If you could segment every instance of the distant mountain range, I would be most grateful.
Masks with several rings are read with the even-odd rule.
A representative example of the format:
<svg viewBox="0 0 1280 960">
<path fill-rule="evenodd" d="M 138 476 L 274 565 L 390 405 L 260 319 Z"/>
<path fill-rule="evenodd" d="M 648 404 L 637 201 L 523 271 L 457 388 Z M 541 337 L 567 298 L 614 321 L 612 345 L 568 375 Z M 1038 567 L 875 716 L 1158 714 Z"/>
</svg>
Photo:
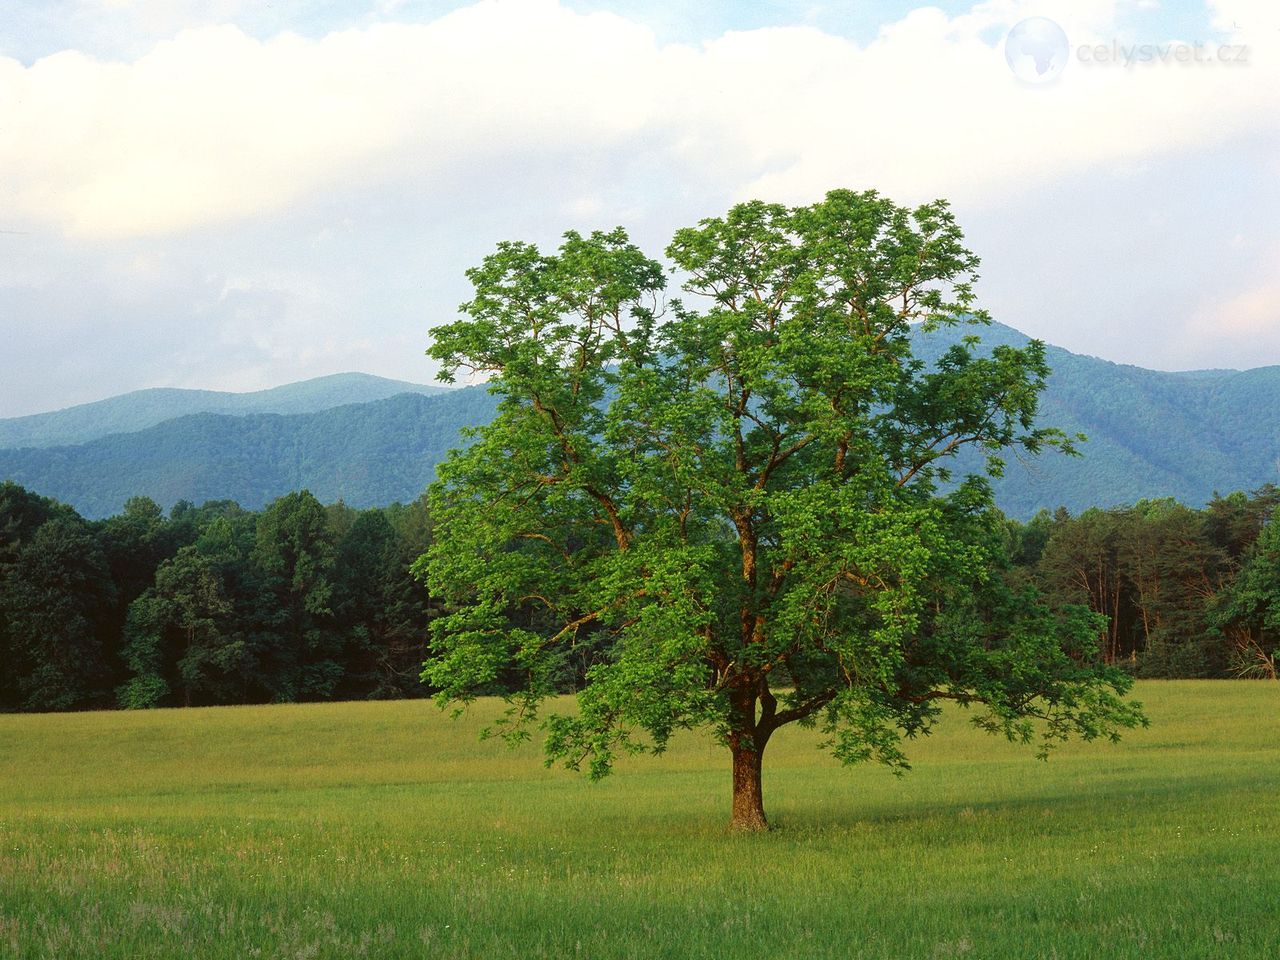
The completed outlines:
<svg viewBox="0 0 1280 960">
<path fill-rule="evenodd" d="M 409 393 L 302 414 L 252 414 L 240 416 L 204 412 L 172 419 L 143 430 L 100 437 L 78 445 L 0 451 L 0 479 L 11 479 L 30 489 L 71 504 L 86 517 L 97 518 L 117 513 L 128 497 L 145 494 L 167 508 L 182 498 L 197 503 L 228 498 L 254 510 L 286 492 L 306 488 L 326 503 L 341 499 L 356 508 L 414 500 L 432 480 L 435 466 L 460 439 L 462 428 L 493 419 L 498 402 L 481 386 L 428 395 Z"/>
<path fill-rule="evenodd" d="M 411 500 L 421 493 L 449 448 L 459 445 L 461 429 L 490 420 L 497 402 L 483 387 L 446 389 L 345 373 L 250 394 L 152 389 L 47 414 L 0 421 L 0 477 L 71 504 L 89 518 L 115 514 L 129 496 L 146 494 L 167 508 L 178 500 L 234 499 L 253 509 L 289 491 L 305 487 L 325 502 L 339 499 L 359 507 Z M 1047 351 L 1053 370 L 1042 404 L 1042 422 L 1090 437 L 1078 459 L 1050 453 L 1036 459 L 1013 459 L 996 487 L 997 501 L 1008 514 L 1025 518 L 1040 508 L 1106 506 L 1166 495 L 1199 506 L 1217 491 L 1246 490 L 1280 480 L 1280 367 L 1169 373 L 1122 365 L 1052 347 Z M 917 335 L 917 354 L 931 359 L 964 334 L 978 333 L 986 344 L 1024 345 L 1028 338 L 1010 327 L 993 325 Z"/>
<path fill-rule="evenodd" d="M 240 393 L 170 388 L 146 389 L 53 412 L 0 420 L 0 449 L 78 444 L 114 434 L 135 432 L 180 417 L 203 412 L 240 416 L 251 414 L 296 414 L 311 413 L 351 404 L 361 404 L 407 393 L 430 395 L 448 391 L 445 387 L 422 385 L 359 373 L 344 373 L 307 380 L 261 391 Z"/>
<path fill-rule="evenodd" d="M 1280 482 L 1280 365 L 1240 371 L 1220 370 L 1165 372 L 1114 363 L 1049 345 L 1046 352 L 1052 372 L 1040 405 L 1040 421 L 1071 433 L 1084 433 L 1089 440 L 1079 446 L 1082 456 L 1068 458 L 1052 452 L 1037 458 L 1011 458 L 1004 478 L 995 483 L 997 503 L 1010 515 L 1026 518 L 1042 508 L 1065 506 L 1074 513 L 1092 506 L 1115 506 L 1149 498 L 1172 497 L 1194 506 L 1204 505 L 1217 491 L 1252 490 L 1268 482 Z M 930 360 L 961 335 L 977 331 L 986 345 L 1026 345 L 1029 337 L 1010 327 L 994 323 L 988 327 L 946 330 L 917 338 L 916 354 Z"/>
</svg>

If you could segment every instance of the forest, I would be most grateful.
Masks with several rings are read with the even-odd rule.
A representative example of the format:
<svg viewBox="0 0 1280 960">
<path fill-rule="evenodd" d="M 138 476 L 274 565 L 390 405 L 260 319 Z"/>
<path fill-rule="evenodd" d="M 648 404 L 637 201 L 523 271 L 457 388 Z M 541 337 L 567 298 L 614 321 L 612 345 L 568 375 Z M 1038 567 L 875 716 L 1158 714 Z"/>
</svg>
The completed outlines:
<svg viewBox="0 0 1280 960">
<path fill-rule="evenodd" d="M 88 522 L 66 506 L 7 482 L 0 494 L 0 709 L 28 711 L 408 697 L 417 695 L 430 600 L 408 569 L 429 541 L 429 522 L 422 502 L 359 512 L 340 503 L 324 506 L 307 491 L 287 494 L 255 514 L 230 501 L 176 504 L 167 515 L 149 498 L 131 498 L 120 515 Z"/>
<path fill-rule="evenodd" d="M 431 544 L 432 526 L 425 500 L 359 511 L 341 502 L 325 505 L 306 490 L 285 495 L 255 513 L 231 501 L 179 502 L 167 514 L 150 498 L 132 498 L 115 517 L 88 521 L 66 506 L 9 481 L 0 486 L 0 710 L 13 712 L 417 697 L 432 693 L 419 679 L 430 621 L 440 608 L 412 573 L 412 564 Z M 997 514 L 991 518 L 1005 542 L 1005 564 L 995 573 L 1062 606 L 1079 605 L 1101 616 L 1097 647 L 1073 655 L 1124 666 L 1142 678 L 1275 678 L 1280 616 L 1280 488 L 1269 484 L 1253 492 L 1217 495 L 1201 510 L 1165 498 L 1112 509 L 1042 511 L 1026 523 Z M 563 690 L 578 687 L 594 659 L 609 655 L 589 635 L 560 673 Z"/>
</svg>

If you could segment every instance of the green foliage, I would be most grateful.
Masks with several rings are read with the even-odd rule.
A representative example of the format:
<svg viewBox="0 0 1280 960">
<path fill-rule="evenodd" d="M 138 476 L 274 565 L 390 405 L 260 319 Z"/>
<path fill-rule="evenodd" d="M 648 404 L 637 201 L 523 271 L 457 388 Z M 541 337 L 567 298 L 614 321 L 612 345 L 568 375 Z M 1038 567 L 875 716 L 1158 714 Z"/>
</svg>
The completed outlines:
<svg viewBox="0 0 1280 960">
<path fill-rule="evenodd" d="M 440 466 L 431 501 L 439 539 L 418 564 L 430 588 L 453 605 L 433 626 L 433 653 L 424 674 L 448 699 L 465 701 L 509 672 L 522 678 L 509 715 L 495 731 L 520 740 L 577 645 L 607 636 L 607 657 L 591 667 L 575 713 L 547 718 L 547 757 L 603 776 L 621 753 L 660 752 L 677 729 L 706 725 L 735 753 L 735 825 L 760 827 L 759 758 L 775 729 L 794 721 L 816 723 L 838 759 L 906 766 L 901 740 L 929 732 L 945 699 L 981 707 L 976 722 L 1013 739 L 1029 739 L 1036 723 L 1044 747 L 1070 734 L 1110 737 L 1143 719 L 1122 697 L 1130 681 L 1119 671 L 1065 654 L 1092 639 L 1094 622 L 1051 613 L 1030 593 L 1001 592 L 991 583 L 1002 545 L 987 480 L 956 471 L 956 451 L 973 450 L 981 473 L 998 478 L 1010 451 L 1072 450 L 1071 438 L 1036 424 L 1037 399 L 1049 372 L 1042 343 L 978 350 L 979 337 L 962 336 L 929 363 L 913 356 L 913 323 L 929 330 L 986 323 L 972 296 L 977 264 L 944 202 L 904 209 L 872 192 L 835 191 L 809 208 L 747 203 L 676 234 L 667 252 L 690 299 L 663 304 L 664 270 L 629 242 L 624 232 L 568 234 L 555 254 L 509 241 L 468 274 L 475 291 L 458 322 L 435 328 L 431 352 L 449 376 L 461 368 L 484 375 L 500 400 L 498 417 Z M 979 632 L 971 628 L 977 610 L 999 610 Z"/>
<path fill-rule="evenodd" d="M 306 491 L 281 498 L 259 516 L 229 501 L 177 505 L 167 520 L 151 500 L 133 499 L 124 513 L 99 523 L 86 523 L 69 508 L 10 483 L 0 486 L 0 710 L 58 710 L 113 704 L 133 708 L 310 699 L 419 696 L 424 692 L 417 679 L 433 602 L 409 569 L 412 561 L 430 542 L 431 525 L 423 502 L 358 513 L 340 505 L 324 508 Z"/>
<path fill-rule="evenodd" d="M 1215 623 L 1229 638 L 1233 671 L 1239 676 L 1277 678 L 1277 655 L 1280 650 L 1280 507 L 1277 507 L 1254 542 L 1248 547 L 1240 573 L 1221 597 L 1213 613 Z"/>
<path fill-rule="evenodd" d="M 163 674 L 166 633 L 171 615 L 170 605 L 157 596 L 142 596 L 130 604 L 123 637 L 122 657 L 132 677 L 118 690 L 118 701 L 120 706 L 127 709 L 144 709 L 160 705 L 170 693 L 170 687 Z"/>
<path fill-rule="evenodd" d="M 1214 546 L 1235 560 L 1243 557 L 1259 538 L 1266 523 L 1280 505 L 1280 488 L 1268 483 L 1249 494 L 1237 491 L 1223 497 L 1216 494 L 1207 507 L 1205 520 L 1207 533 Z"/>
<path fill-rule="evenodd" d="M 1249 495 L 1240 493 L 1215 498 L 1205 510 L 1196 511 L 1171 500 L 1143 501 L 1132 507 L 1088 510 L 1074 518 L 1062 510 L 1052 518 L 1043 513 L 1027 526 L 1008 520 L 1006 539 L 1015 544 L 1044 539 L 1041 550 L 1020 553 L 1008 577 L 1012 582 L 1037 584 L 1054 601 L 1084 604 L 1102 617 L 1100 639 L 1105 660 L 1125 665 L 1140 677 L 1187 678 L 1270 674 L 1269 647 L 1265 641 L 1257 606 L 1245 597 L 1261 598 L 1280 574 L 1252 558 L 1265 555 L 1259 537 L 1267 510 L 1275 509 L 1276 489 L 1268 485 Z"/>
<path fill-rule="evenodd" d="M 262 646 L 263 657 L 269 664 L 264 672 L 277 700 L 288 701 L 326 698 L 332 692 L 342 673 L 336 655 L 339 644 L 330 626 L 334 543 L 324 508 L 307 490 L 276 499 L 258 519 L 252 560 L 264 577 L 263 588 L 271 598 L 272 618 L 265 623 L 270 636 Z"/>
<path fill-rule="evenodd" d="M 243 703 L 299 696 L 281 678 L 290 672 L 287 637 L 279 628 L 284 613 L 267 572 L 255 563 L 258 517 L 229 501 L 176 504 L 167 521 L 147 499 L 138 499 L 120 516 L 85 526 L 89 564 L 105 561 L 110 583 L 92 575 L 85 590 L 73 563 L 59 571 L 59 554 L 41 555 L 57 538 L 32 546 L 36 532 L 53 518 L 81 524 L 70 508 L 7 483 L 0 493 L 0 710 L 96 706 L 117 702 L 126 706 Z M 1228 494 L 1196 512 L 1163 501 L 1071 517 L 1067 512 L 1043 513 L 1026 524 L 1004 519 L 995 529 L 1011 562 L 998 579 L 1014 595 L 1038 589 L 1058 605 L 1083 604 L 1102 617 L 1096 630 L 1072 627 L 1081 641 L 1067 652 L 1075 659 L 1089 659 L 1099 649 L 1113 663 L 1144 677 L 1271 676 L 1276 647 L 1261 615 L 1277 575 L 1253 546 L 1276 503 L 1276 488 L 1265 487 L 1252 494 Z M 428 625 L 439 607 L 409 572 L 410 562 L 431 545 L 433 528 L 425 497 L 411 503 L 363 513 L 337 503 L 324 510 L 337 554 L 323 642 L 341 674 L 325 696 L 340 698 L 420 696 L 425 688 L 416 680 Z M 576 643 L 549 667 L 546 684 L 557 691 L 580 690 L 592 668 L 610 661 L 611 633 L 585 624 Z M 520 688 L 528 677 L 508 663 L 482 689 L 500 693 Z M 542 624 L 538 603 L 529 602 L 513 613 L 512 622 L 521 628 Z M 46 657 L 63 662 L 61 678 L 34 699 L 24 692 L 52 677 Z M 1110 592 L 1083 589 L 1099 570 L 1110 577 Z M 982 603 L 998 603 L 988 580 Z M 1074 542 L 1073 560 L 1063 567 L 1066 547 Z"/>
<path fill-rule="evenodd" d="M 61 710 L 94 705 L 108 669 L 98 628 L 116 598 L 106 561 L 87 524 L 77 516 L 60 513 L 38 526 L 26 541 L 10 544 L 11 561 L 0 572 L 0 620 L 5 624 L 5 674 L 2 685 L 21 709 L 36 711 Z"/>
<path fill-rule="evenodd" d="M 140 673 L 125 684 L 118 693 L 119 705 L 125 709 L 146 709 L 159 706 L 170 691 L 163 678 L 154 673 Z"/>
<path fill-rule="evenodd" d="M 347 626 L 347 643 L 343 655 L 347 683 L 368 691 L 370 698 L 394 698 L 414 695 L 420 687 L 418 676 L 426 650 L 426 632 L 423 627 L 433 612 L 427 595 L 412 574 L 409 566 L 429 540 L 407 541 L 398 535 L 389 516 L 384 511 L 367 511 L 357 515 L 339 542 L 334 588 L 333 609 L 335 616 Z"/>
<path fill-rule="evenodd" d="M 171 692 L 181 691 L 181 703 L 234 702 L 240 685 L 244 643 L 230 619 L 234 608 L 225 595 L 224 575 L 217 555 L 203 554 L 199 545 L 185 547 L 158 569 L 153 587 L 131 605 L 124 633 L 123 657 L 132 677 L 118 693 L 121 706 L 134 708 L 161 705 Z"/>
</svg>

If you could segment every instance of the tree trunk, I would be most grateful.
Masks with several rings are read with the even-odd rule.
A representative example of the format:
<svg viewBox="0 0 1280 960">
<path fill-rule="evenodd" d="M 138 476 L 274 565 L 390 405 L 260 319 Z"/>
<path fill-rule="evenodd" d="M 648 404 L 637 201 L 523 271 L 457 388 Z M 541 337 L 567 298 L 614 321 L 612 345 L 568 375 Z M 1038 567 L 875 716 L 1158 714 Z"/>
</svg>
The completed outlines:
<svg viewBox="0 0 1280 960">
<path fill-rule="evenodd" d="M 733 796 L 730 828 L 739 831 L 759 831 L 769 829 L 763 806 L 761 776 L 763 748 L 758 749 L 748 740 L 732 745 L 733 767 Z"/>
</svg>

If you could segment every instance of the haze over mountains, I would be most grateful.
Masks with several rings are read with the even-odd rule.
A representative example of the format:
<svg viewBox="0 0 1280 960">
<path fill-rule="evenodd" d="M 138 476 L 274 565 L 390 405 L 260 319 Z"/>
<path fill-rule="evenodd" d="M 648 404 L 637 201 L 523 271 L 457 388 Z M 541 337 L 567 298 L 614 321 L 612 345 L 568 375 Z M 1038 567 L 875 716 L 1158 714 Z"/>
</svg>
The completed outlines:
<svg viewBox="0 0 1280 960">
<path fill-rule="evenodd" d="M 306 487 L 321 499 L 363 507 L 415 499 L 433 478 L 435 465 L 459 442 L 461 429 L 490 420 L 497 402 L 483 387 L 447 389 L 345 373 L 251 394 L 151 389 L 48 414 L 0 421 L 0 477 L 71 504 L 89 518 L 115 514 L 130 496 L 148 495 L 167 508 L 179 500 L 233 499 L 254 509 L 289 491 Z M 997 501 L 1008 514 L 1025 518 L 1041 508 L 1108 506 L 1168 495 L 1197 506 L 1219 493 L 1280 481 L 1280 367 L 1169 373 L 1116 364 L 1050 346 L 1048 356 L 1054 371 L 1042 402 L 1042 422 L 1090 437 L 1077 459 L 1051 452 L 1037 459 L 1013 459 L 996 487 Z M 962 335 L 979 333 L 987 344 L 1024 344 L 1028 338 L 1010 327 L 995 325 L 918 335 L 917 353 L 933 358 Z"/>
<path fill-rule="evenodd" d="M 1092 506 L 1112 506 L 1171 496 L 1191 506 L 1202 506 L 1216 493 L 1255 489 L 1267 482 L 1280 482 L 1280 365 L 1244 370 L 1157 371 L 1114 363 L 1049 345 L 1046 356 L 1053 371 L 1040 404 L 1040 423 L 1088 436 L 1077 458 L 1050 452 L 1038 458 L 1011 459 L 1004 478 L 994 483 L 997 502 L 1007 514 L 1026 519 L 1040 509 L 1065 506 L 1074 513 Z M 994 324 L 977 330 L 986 344 L 1024 345 L 1030 338 L 1009 326 Z M 970 330 L 948 329 L 918 340 L 917 354 L 928 359 Z"/>
<path fill-rule="evenodd" d="M 41 447 L 80 443 L 113 434 L 134 432 L 181 416 L 199 413 L 242 415 L 258 413 L 291 414 L 310 413 L 348 404 L 364 403 L 406 393 L 435 394 L 447 391 L 444 387 L 422 385 L 359 373 L 344 373 L 307 380 L 261 391 L 240 393 L 172 388 L 157 388 L 137 391 L 52 412 L 0 420 L 0 448 Z"/>
</svg>

